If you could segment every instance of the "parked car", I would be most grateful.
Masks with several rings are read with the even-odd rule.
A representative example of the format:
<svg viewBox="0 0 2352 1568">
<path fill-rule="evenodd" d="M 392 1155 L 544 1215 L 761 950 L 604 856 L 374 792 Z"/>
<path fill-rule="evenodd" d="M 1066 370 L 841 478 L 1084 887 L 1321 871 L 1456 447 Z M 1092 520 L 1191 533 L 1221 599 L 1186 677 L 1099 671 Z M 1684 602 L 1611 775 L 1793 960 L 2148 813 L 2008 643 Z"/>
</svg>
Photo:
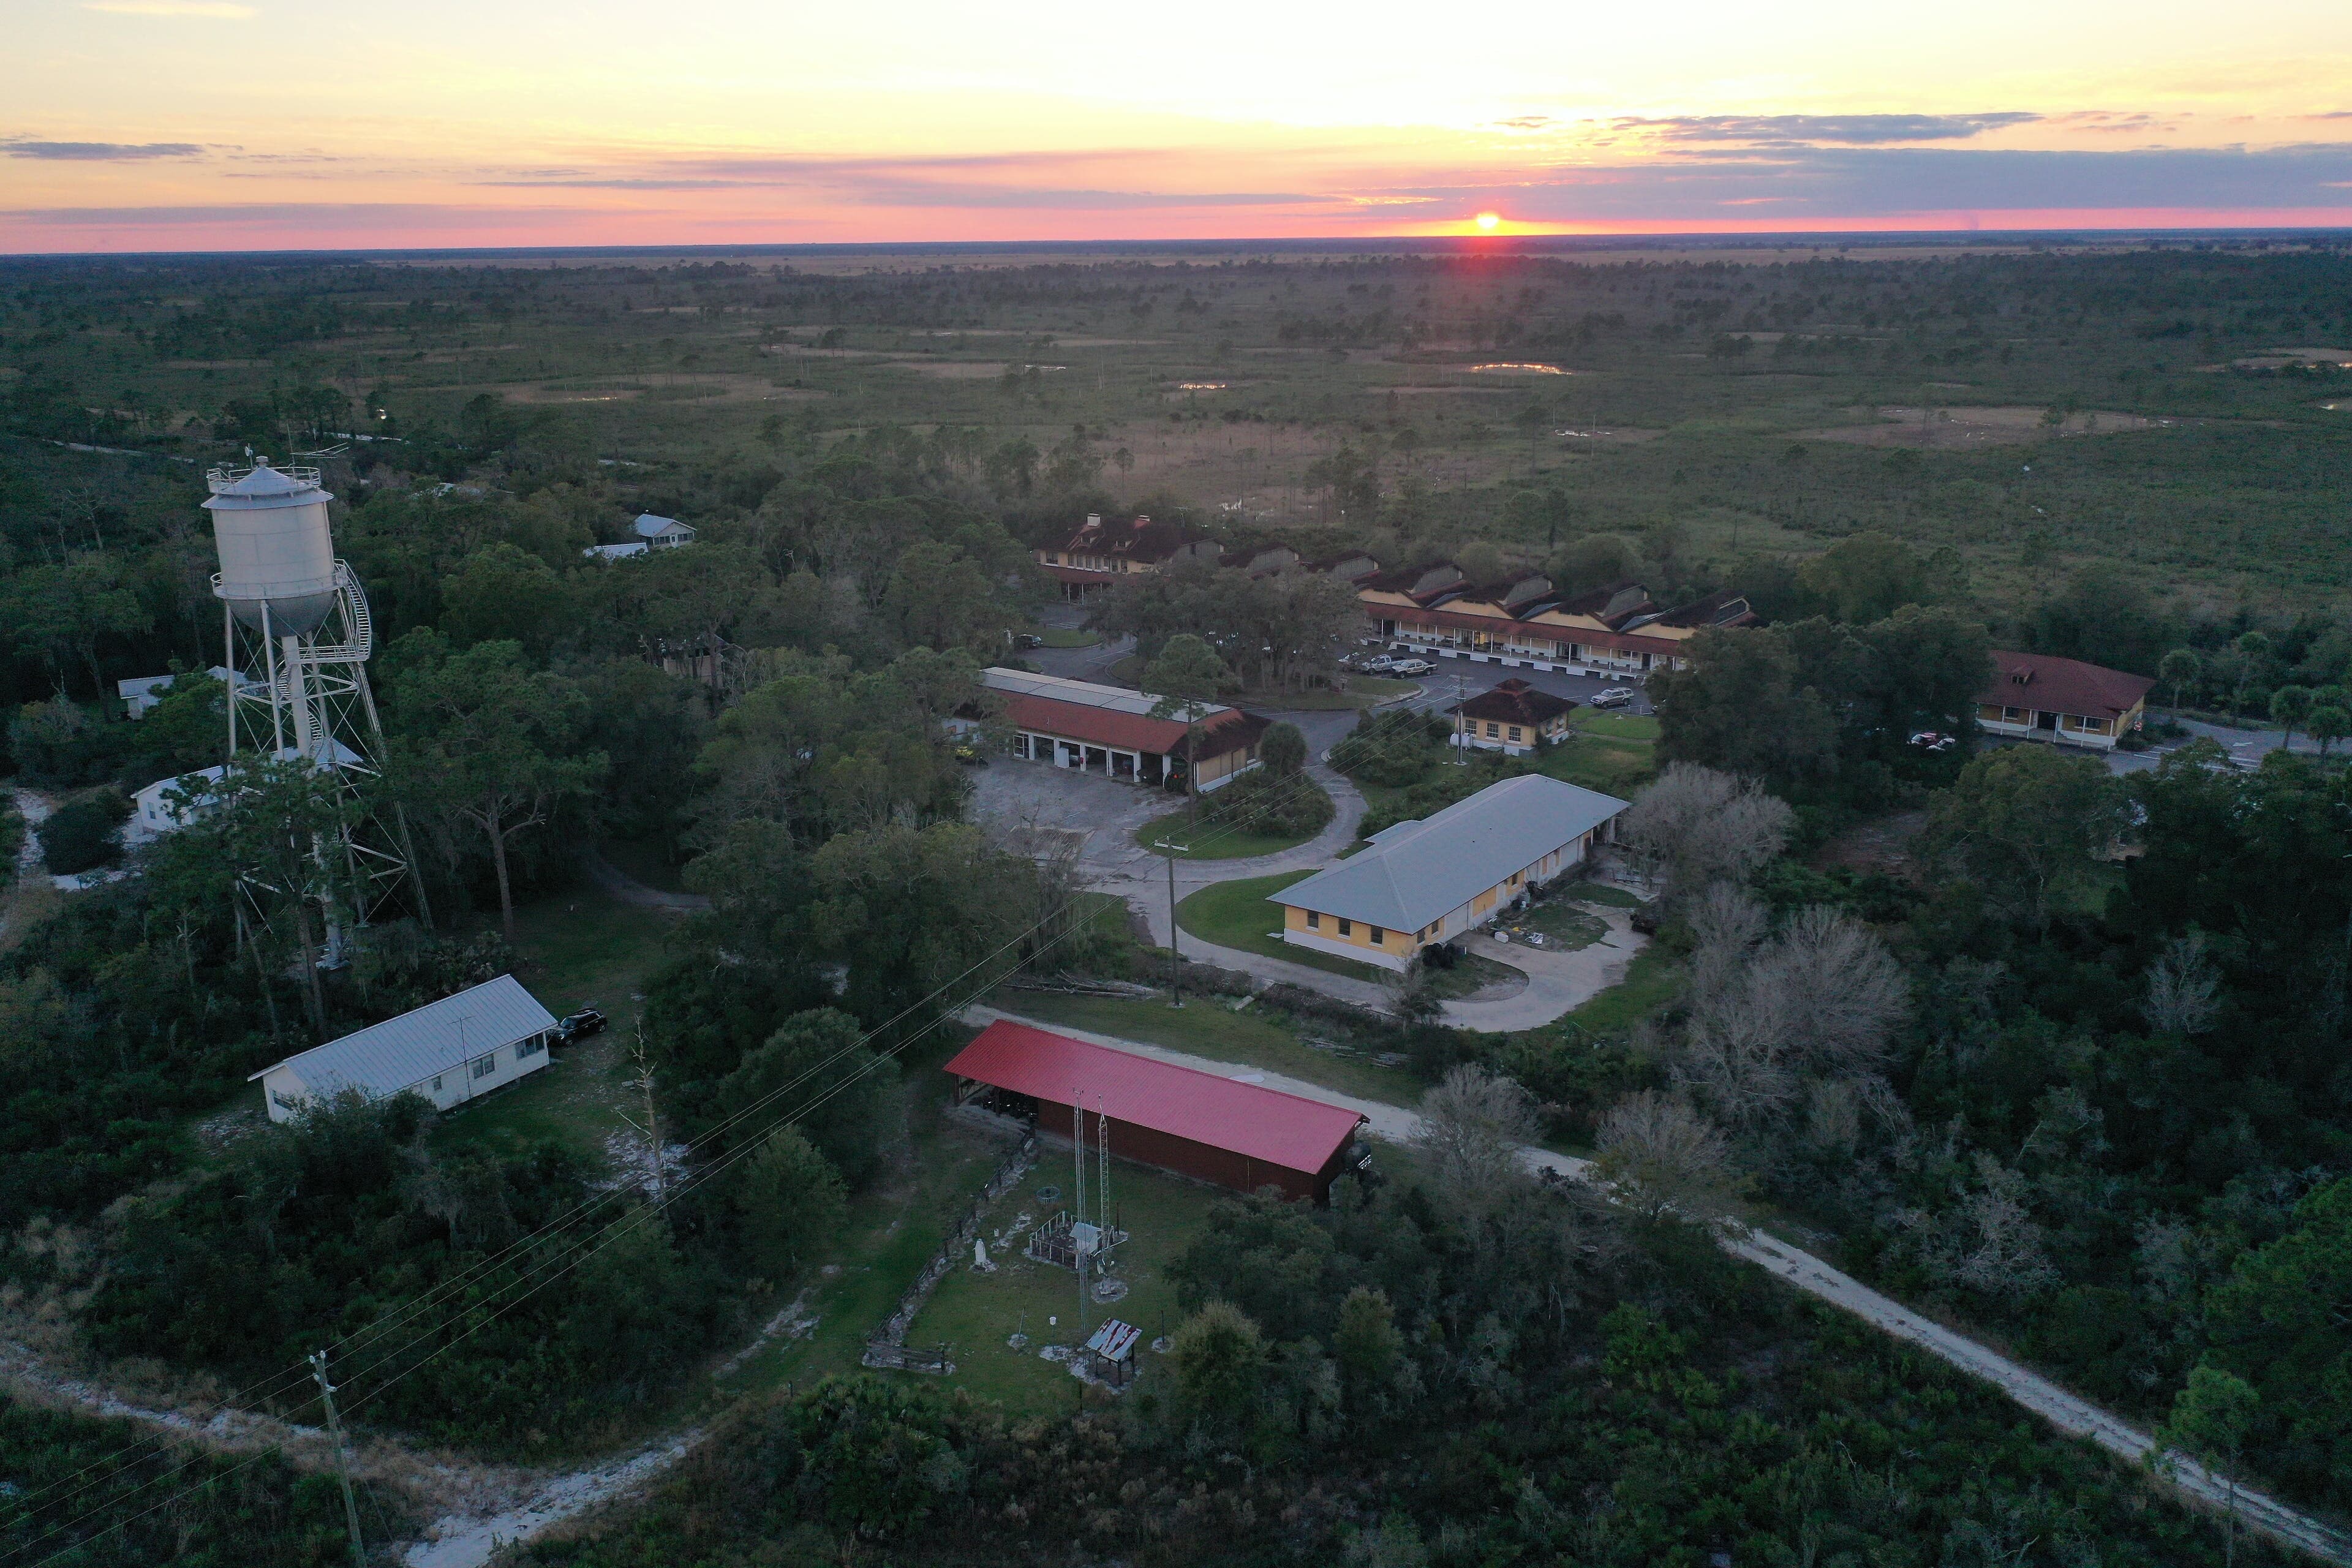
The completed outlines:
<svg viewBox="0 0 2352 1568">
<path fill-rule="evenodd" d="M 1355 667 L 1362 672 L 1369 674 L 1383 674 L 1392 669 L 1398 661 L 1393 657 L 1386 654 L 1379 654 L 1361 659 Z"/>
<path fill-rule="evenodd" d="M 1605 689 L 1588 699 L 1588 706 L 1597 709 L 1612 709 L 1623 707 L 1632 703 L 1634 694 L 1630 688 L 1617 687 Z"/>
<path fill-rule="evenodd" d="M 596 1005 L 590 1005 L 559 1020 L 557 1026 L 559 1040 L 566 1044 L 601 1033 L 607 1027 L 607 1018 Z"/>
<path fill-rule="evenodd" d="M 970 742 L 964 742 L 956 745 L 953 752 L 958 763 L 969 766 L 987 766 L 988 759 L 979 746 Z"/>
<path fill-rule="evenodd" d="M 1014 637 L 1015 646 L 1021 648 L 1037 648 L 1045 646 L 1045 638 L 1039 634 L 1017 634 Z"/>
<path fill-rule="evenodd" d="M 1434 666 L 1427 660 L 1417 658 L 1407 658 L 1391 662 L 1386 673 L 1400 677 L 1420 677 L 1433 673 Z"/>
<path fill-rule="evenodd" d="M 1913 747 L 1935 752 L 1944 752 L 1955 748 L 1958 743 L 1957 736 L 1932 731 L 1924 731 L 1910 734 L 1908 743 Z"/>
</svg>

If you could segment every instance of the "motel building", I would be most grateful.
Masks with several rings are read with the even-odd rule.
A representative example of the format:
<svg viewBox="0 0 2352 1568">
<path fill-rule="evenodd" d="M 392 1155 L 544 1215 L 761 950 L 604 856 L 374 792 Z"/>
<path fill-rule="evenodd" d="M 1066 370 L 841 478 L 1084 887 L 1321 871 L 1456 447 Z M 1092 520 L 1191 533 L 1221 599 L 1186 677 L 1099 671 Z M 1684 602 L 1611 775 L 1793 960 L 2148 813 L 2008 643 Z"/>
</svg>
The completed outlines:
<svg viewBox="0 0 2352 1568">
<path fill-rule="evenodd" d="M 1455 721 L 1455 744 L 1518 755 L 1568 738 L 1570 714 L 1578 705 L 1574 700 L 1544 693 L 1517 677 L 1506 679 L 1492 689 L 1445 710 Z"/>
<path fill-rule="evenodd" d="M 992 666 L 982 672 L 982 682 L 1002 702 L 1013 756 L 1098 774 L 1118 782 L 1169 788 L 1181 787 L 1187 761 L 1189 726 L 1181 720 L 1152 717 L 1160 698 L 1135 690 Z M 1263 718 L 1224 705 L 1204 704 L 1197 743 L 1198 789 L 1205 794 L 1258 764 L 1258 743 L 1271 723 Z"/>
<path fill-rule="evenodd" d="M 1428 654 L 1522 668 L 1639 678 L 1656 668 L 1687 667 L 1689 640 L 1704 629 L 1749 625 L 1757 619 L 1744 597 L 1730 592 L 1717 593 L 1671 609 L 1658 607 L 1642 584 L 1628 581 L 1574 595 L 1561 595 L 1541 574 L 1528 574 L 1496 584 L 1473 585 L 1454 563 L 1381 573 L 1360 583 L 1358 595 L 1372 628 L 1381 637 Z"/>
<path fill-rule="evenodd" d="M 2156 683 L 2151 679 L 2068 658 L 1995 650 L 1991 656 L 1998 672 L 1995 682 L 1978 696 L 1978 721 L 1988 734 L 2112 750 L 2124 735 L 2142 728 L 2146 698 Z"/>
<path fill-rule="evenodd" d="M 1443 943 L 1485 924 L 1530 889 L 1581 868 L 1628 802 L 1540 775 L 1526 775 L 1496 784 L 1427 818 L 1399 823 L 1372 837 L 1361 852 L 1268 897 L 1284 910 L 1284 942 L 1402 973 L 1424 946 Z"/>
<path fill-rule="evenodd" d="M 559 1023 L 512 975 L 503 975 L 283 1060 L 249 1077 L 262 1084 L 268 1119 L 285 1122 L 349 1089 L 375 1100 L 414 1092 L 443 1111 L 546 1068 Z"/>
</svg>

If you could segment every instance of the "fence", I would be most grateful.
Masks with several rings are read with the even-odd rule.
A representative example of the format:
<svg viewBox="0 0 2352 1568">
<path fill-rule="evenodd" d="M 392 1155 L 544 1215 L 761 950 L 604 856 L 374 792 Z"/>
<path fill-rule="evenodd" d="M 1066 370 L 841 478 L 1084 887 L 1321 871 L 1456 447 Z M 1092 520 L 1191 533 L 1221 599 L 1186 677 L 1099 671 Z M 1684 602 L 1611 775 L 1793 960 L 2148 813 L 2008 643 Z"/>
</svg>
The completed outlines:
<svg viewBox="0 0 2352 1568">
<path fill-rule="evenodd" d="M 929 1349 L 910 1349 L 905 1342 L 908 1331 L 929 1296 L 962 1257 L 978 1233 L 988 1205 L 1019 1183 L 1034 1163 L 1038 1143 L 1033 1131 L 998 1167 L 982 1192 L 944 1236 L 940 1248 L 902 1297 L 890 1318 L 866 1342 L 860 1363 L 870 1368 L 904 1370 L 941 1374 L 951 1373 L 956 1368 L 944 1343 Z"/>
</svg>

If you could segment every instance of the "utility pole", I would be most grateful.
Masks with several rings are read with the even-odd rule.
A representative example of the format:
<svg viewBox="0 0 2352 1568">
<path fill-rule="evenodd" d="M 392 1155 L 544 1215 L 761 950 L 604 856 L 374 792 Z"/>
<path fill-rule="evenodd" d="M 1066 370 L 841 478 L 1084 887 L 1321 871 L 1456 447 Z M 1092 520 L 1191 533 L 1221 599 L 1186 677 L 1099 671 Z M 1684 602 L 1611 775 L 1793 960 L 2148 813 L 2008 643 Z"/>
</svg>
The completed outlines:
<svg viewBox="0 0 2352 1568">
<path fill-rule="evenodd" d="M 1454 677 L 1456 701 L 1455 707 L 1456 732 L 1455 738 L 1456 765 L 1466 766 L 1466 738 L 1465 731 L 1465 721 L 1462 710 L 1465 699 L 1464 689 L 1464 677 L 1458 669 Z"/>
<path fill-rule="evenodd" d="M 666 1200 L 662 1149 L 654 1090 L 654 1077 L 647 1058 L 641 1016 L 635 1025 L 635 1044 L 631 1053 L 639 1071 L 635 1084 L 643 1093 L 646 1122 L 641 1126 L 625 1113 L 620 1113 L 623 1121 L 646 1139 L 648 1152 L 648 1176 L 649 1189 L 656 1209 L 663 1209 Z"/>
<path fill-rule="evenodd" d="M 1181 955 L 1178 946 L 1177 907 L 1174 863 L 1178 852 L 1189 852 L 1190 846 L 1173 844 L 1163 838 L 1155 844 L 1166 858 L 1168 872 L 1171 931 L 1171 1007 L 1181 1008 L 1182 1005 L 1181 991 Z"/>
<path fill-rule="evenodd" d="M 335 1388 L 329 1381 L 326 1368 L 327 1355 L 324 1349 L 314 1352 L 310 1359 L 324 1407 L 326 1422 L 334 1446 L 341 1494 L 343 1499 L 353 1568 L 366 1568 L 365 1553 L 350 1473 L 346 1446 L 333 1398 Z"/>
</svg>

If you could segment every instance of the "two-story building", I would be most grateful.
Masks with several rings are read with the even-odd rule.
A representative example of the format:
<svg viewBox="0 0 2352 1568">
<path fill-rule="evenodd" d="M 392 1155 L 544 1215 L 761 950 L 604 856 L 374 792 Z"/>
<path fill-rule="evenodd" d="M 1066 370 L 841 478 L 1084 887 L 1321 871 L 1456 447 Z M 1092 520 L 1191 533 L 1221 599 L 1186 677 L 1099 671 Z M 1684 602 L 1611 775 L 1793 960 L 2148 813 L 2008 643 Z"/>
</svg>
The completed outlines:
<svg viewBox="0 0 2352 1568">
<path fill-rule="evenodd" d="M 1158 521 L 1140 514 L 1128 523 L 1107 523 L 1100 514 L 1089 514 L 1083 525 L 1061 544 L 1037 550 L 1036 563 L 1059 584 L 1064 598 L 1077 602 L 1091 597 L 1130 574 L 1161 571 L 1179 561 L 1192 560 L 1217 563 L 1223 551 L 1215 541 L 1194 534 L 1173 521 Z"/>
<path fill-rule="evenodd" d="M 1629 803 L 1538 773 L 1501 781 L 1424 819 L 1399 823 L 1372 837 L 1363 850 L 1268 897 L 1283 908 L 1285 942 L 1400 972 L 1407 969 L 1423 947 L 1446 942 L 1485 924 L 1531 888 L 1580 868 Z"/>
<path fill-rule="evenodd" d="M 1523 668 L 1640 677 L 1655 668 L 1686 667 L 1689 640 L 1703 629 L 1751 624 L 1756 618 L 1743 596 L 1725 591 L 1669 609 L 1660 609 L 1641 584 L 1628 580 L 1570 596 L 1558 593 L 1548 577 L 1529 572 L 1495 584 L 1474 584 L 1450 562 L 1377 574 L 1360 584 L 1359 595 L 1376 634 L 1429 654 Z"/>
<path fill-rule="evenodd" d="M 1453 706 L 1445 711 L 1454 719 L 1456 744 L 1518 755 L 1567 738 L 1570 715 L 1578 705 L 1574 700 L 1546 693 L 1516 677 L 1505 679 L 1488 690 Z"/>
<path fill-rule="evenodd" d="M 1994 650 L 1991 656 L 1998 673 L 1993 684 L 1978 696 L 1978 723 L 1990 734 L 2110 749 L 2144 723 L 2146 697 L 2157 682 L 2152 679 L 2065 658 Z"/>
</svg>

